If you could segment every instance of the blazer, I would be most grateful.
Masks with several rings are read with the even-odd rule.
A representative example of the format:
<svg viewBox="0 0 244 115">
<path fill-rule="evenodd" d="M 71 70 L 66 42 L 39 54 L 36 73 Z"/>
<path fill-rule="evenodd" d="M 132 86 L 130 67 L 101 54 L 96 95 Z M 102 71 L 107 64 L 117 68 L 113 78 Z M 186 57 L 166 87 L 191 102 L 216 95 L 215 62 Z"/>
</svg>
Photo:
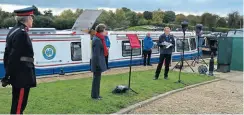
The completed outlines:
<svg viewBox="0 0 244 115">
<path fill-rule="evenodd" d="M 160 48 L 160 54 L 172 54 L 172 51 L 175 46 L 175 41 L 173 35 L 171 35 L 165 36 L 167 35 L 163 34 L 159 37 L 158 45 Z M 166 47 L 160 44 L 164 42 L 164 41 L 168 42 L 172 44 L 172 46 L 168 48 L 164 48 Z"/>
</svg>

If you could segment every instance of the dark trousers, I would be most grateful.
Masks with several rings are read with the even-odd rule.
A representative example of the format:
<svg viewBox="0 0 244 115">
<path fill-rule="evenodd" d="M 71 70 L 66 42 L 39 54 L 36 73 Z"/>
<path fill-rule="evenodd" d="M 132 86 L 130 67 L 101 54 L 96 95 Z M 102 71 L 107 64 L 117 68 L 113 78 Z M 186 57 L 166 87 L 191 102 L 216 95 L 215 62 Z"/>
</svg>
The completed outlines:
<svg viewBox="0 0 244 115">
<path fill-rule="evenodd" d="M 105 59 L 107 68 L 108 70 L 108 56 L 110 55 L 106 56 L 105 55 Z"/>
<path fill-rule="evenodd" d="M 147 51 L 147 50 L 143 50 L 143 56 L 144 56 L 144 65 L 146 65 L 146 62 L 147 62 L 147 65 L 150 65 L 151 53 L 153 52 L 151 50 Z M 147 58 L 147 61 L 146 61 L 146 58 Z M 148 57 L 148 58 L 147 57 Z"/>
<path fill-rule="evenodd" d="M 27 104 L 29 92 L 30 90 L 30 88 L 18 88 L 12 87 L 12 103 L 11 110 L 10 114 L 23 114 L 23 112 L 25 109 Z"/>
<path fill-rule="evenodd" d="M 91 96 L 93 98 L 98 98 L 100 95 L 100 86 L 101 76 L 101 72 L 94 72 L 93 75 L 92 87 Z"/>
<path fill-rule="evenodd" d="M 159 62 L 157 68 L 155 77 L 158 78 L 160 74 L 162 67 L 162 66 L 164 62 L 165 59 L 165 68 L 164 77 L 167 78 L 168 77 L 169 65 L 171 61 L 171 54 L 160 54 L 160 57 Z"/>
</svg>

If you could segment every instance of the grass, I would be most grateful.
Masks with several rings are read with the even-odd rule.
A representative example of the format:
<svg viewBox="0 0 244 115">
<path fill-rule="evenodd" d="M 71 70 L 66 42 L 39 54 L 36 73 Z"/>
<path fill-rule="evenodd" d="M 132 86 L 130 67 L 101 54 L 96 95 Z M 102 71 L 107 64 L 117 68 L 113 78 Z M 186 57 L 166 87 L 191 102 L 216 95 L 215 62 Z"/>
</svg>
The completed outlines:
<svg viewBox="0 0 244 115">
<path fill-rule="evenodd" d="M 133 26 L 135 27 L 130 27 L 125 30 L 130 31 L 150 31 L 148 29 L 144 28 L 142 27 L 144 26 Z"/>
<path fill-rule="evenodd" d="M 112 94 L 111 92 L 115 87 L 117 85 L 124 84 L 128 84 L 128 73 L 124 74 L 102 76 L 101 85 L 101 95 L 103 99 L 99 101 L 92 100 L 90 97 L 91 87 L 92 78 L 86 78 L 73 80 L 59 81 L 48 83 L 44 83 L 38 84 L 38 87 L 31 89 L 29 97 L 29 101 L 27 107 L 25 111 L 26 114 L 58 114 L 56 113 L 65 114 L 83 114 L 87 113 L 92 114 L 101 114 L 112 113 L 120 110 L 120 109 L 136 103 L 150 98 L 157 95 L 176 89 L 181 88 L 185 85 L 173 83 L 178 80 L 178 72 L 169 72 L 169 80 L 163 80 L 163 70 L 158 81 L 152 80 L 155 70 L 149 70 L 147 71 L 132 72 L 131 87 L 140 94 L 135 94 L 131 92 L 125 94 L 119 95 Z M 10 109 L 11 97 L 11 88 L 0 88 L 0 113 L 4 114 L 8 114 Z M 190 73 L 182 73 L 182 79 L 185 83 L 189 85 L 213 79 L 212 77 Z"/>
</svg>

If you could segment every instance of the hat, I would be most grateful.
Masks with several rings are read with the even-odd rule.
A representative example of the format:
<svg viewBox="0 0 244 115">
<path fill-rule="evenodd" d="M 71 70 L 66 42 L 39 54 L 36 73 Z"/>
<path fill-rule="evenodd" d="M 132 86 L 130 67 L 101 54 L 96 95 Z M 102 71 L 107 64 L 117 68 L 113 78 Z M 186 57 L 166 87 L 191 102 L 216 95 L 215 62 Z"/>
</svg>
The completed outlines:
<svg viewBox="0 0 244 115">
<path fill-rule="evenodd" d="M 14 10 L 14 14 L 15 12 L 17 16 L 33 16 L 34 14 L 34 12 L 35 8 L 33 7 L 29 7 L 25 8 L 16 10 Z"/>
</svg>

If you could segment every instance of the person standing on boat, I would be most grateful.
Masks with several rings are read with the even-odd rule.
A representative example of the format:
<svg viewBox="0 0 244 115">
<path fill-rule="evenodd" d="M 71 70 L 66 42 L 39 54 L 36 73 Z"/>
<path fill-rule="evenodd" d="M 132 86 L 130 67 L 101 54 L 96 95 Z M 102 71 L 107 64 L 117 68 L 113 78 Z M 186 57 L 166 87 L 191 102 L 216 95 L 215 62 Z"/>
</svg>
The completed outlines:
<svg viewBox="0 0 244 115">
<path fill-rule="evenodd" d="M 107 50 L 108 50 L 108 55 L 106 56 L 105 57 L 107 69 L 109 69 L 108 64 L 109 52 L 110 44 L 111 46 L 110 40 L 108 36 L 108 32 L 106 32 L 105 38 Z"/>
<path fill-rule="evenodd" d="M 11 110 L 10 114 L 22 114 L 26 107 L 28 99 L 30 88 L 36 87 L 36 79 L 34 63 L 34 53 L 32 45 L 32 42 L 27 32 L 32 27 L 33 19 L 33 14 L 34 8 L 32 7 L 13 11 L 17 14 L 16 19 L 17 23 L 16 26 L 11 29 L 7 35 L 6 41 L 6 45 L 4 55 L 4 66 L 6 74 L 2 81 L 3 82 L 7 82 L 11 84 L 12 86 L 12 103 Z"/>
<path fill-rule="evenodd" d="M 91 68 L 92 73 L 93 71 L 93 77 L 92 86 L 91 97 L 94 99 L 98 99 L 99 101 L 102 97 L 100 95 L 100 87 L 101 73 L 107 70 L 106 62 L 105 61 L 105 57 L 108 56 L 108 50 L 106 46 L 105 36 L 105 32 L 106 26 L 104 24 L 100 24 L 96 26 L 96 33 L 94 37 L 93 36 L 92 45 L 92 51 Z"/>
<path fill-rule="evenodd" d="M 164 34 L 162 34 L 159 38 L 158 46 L 160 47 L 160 56 L 159 61 L 156 72 L 155 73 L 154 80 L 157 80 L 159 77 L 163 63 L 164 63 L 164 59 L 165 61 L 165 66 L 164 79 L 168 79 L 168 75 L 169 67 L 171 61 L 172 51 L 175 45 L 175 41 L 173 35 L 170 35 L 170 29 L 169 27 L 165 27 L 164 30 Z"/>
<path fill-rule="evenodd" d="M 147 65 L 151 66 L 151 63 L 150 62 L 152 50 L 153 44 L 152 38 L 150 37 L 150 33 L 148 33 L 146 37 L 145 37 L 143 41 L 144 45 L 143 48 L 144 62 L 144 66 L 146 66 L 146 63 L 147 61 Z M 146 60 L 147 56 L 148 58 L 146 62 Z"/>
</svg>

